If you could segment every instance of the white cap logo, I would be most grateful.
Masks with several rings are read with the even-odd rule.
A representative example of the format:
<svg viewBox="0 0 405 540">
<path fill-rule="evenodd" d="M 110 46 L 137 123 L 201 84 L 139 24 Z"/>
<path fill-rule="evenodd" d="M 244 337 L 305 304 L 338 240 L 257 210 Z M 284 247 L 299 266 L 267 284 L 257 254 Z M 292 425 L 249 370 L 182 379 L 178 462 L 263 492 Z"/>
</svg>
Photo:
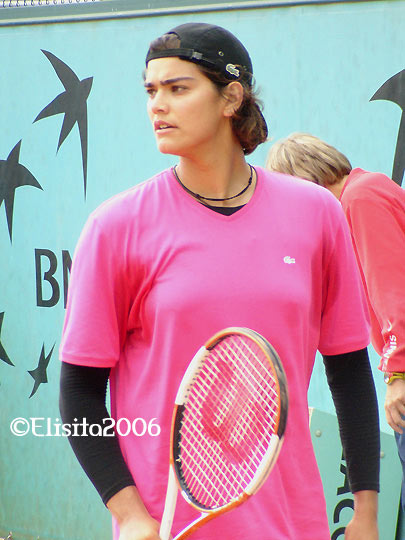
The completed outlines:
<svg viewBox="0 0 405 540">
<path fill-rule="evenodd" d="M 227 64 L 225 70 L 232 75 L 236 76 L 234 77 L 239 77 L 240 73 L 240 72 L 236 67 L 234 64 Z"/>
</svg>

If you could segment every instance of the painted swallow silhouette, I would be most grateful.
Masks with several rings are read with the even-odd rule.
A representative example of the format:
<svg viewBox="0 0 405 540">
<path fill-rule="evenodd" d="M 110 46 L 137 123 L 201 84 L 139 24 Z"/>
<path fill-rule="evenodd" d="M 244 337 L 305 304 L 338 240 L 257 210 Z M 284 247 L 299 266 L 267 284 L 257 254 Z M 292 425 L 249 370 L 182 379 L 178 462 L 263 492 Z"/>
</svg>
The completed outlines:
<svg viewBox="0 0 405 540">
<path fill-rule="evenodd" d="M 42 50 L 52 65 L 57 75 L 66 90 L 60 94 L 40 112 L 33 123 L 44 118 L 64 113 L 64 117 L 57 148 L 57 152 L 77 122 L 80 135 L 84 183 L 84 194 L 86 198 L 87 182 L 88 126 L 87 113 L 87 101 L 92 85 L 93 77 L 80 80 L 70 67 L 47 50 Z"/>
<path fill-rule="evenodd" d="M 12 366 L 14 366 L 14 365 L 8 356 L 3 346 L 0 341 L 0 359 L 6 363 Z M 0 313 L 0 335 L 1 337 L 1 333 L 2 323 L 3 325 L 4 312 Z"/>
<path fill-rule="evenodd" d="M 402 112 L 398 134 L 392 173 L 392 178 L 397 184 L 401 186 L 405 169 L 405 117 L 404 113 L 405 109 L 405 69 L 404 69 L 386 81 L 375 93 L 369 100 L 386 100 L 395 103 L 401 108 Z"/>
<path fill-rule="evenodd" d="M 41 186 L 29 170 L 19 163 L 19 159 L 21 144 L 21 139 L 15 146 L 10 153 L 7 160 L 0 160 L 0 206 L 4 200 L 4 202 L 10 240 L 12 243 L 12 233 L 13 215 L 15 192 L 18 187 L 27 186 L 32 186 L 42 190 Z"/>
<path fill-rule="evenodd" d="M 47 375 L 46 371 L 50 361 L 55 345 L 52 348 L 49 354 L 45 358 L 45 345 L 43 344 L 37 368 L 27 372 L 32 376 L 34 380 L 34 385 L 31 393 L 29 397 L 30 398 L 36 393 L 41 383 L 48 383 Z"/>
</svg>

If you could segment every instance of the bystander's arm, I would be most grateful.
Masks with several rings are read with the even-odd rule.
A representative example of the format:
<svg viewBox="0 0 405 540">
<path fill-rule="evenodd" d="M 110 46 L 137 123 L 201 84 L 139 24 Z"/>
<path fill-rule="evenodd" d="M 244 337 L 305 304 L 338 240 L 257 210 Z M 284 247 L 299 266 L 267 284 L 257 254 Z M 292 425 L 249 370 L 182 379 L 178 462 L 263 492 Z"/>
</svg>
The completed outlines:
<svg viewBox="0 0 405 540">
<path fill-rule="evenodd" d="M 379 368 L 384 372 L 405 372 L 405 318 L 404 303 L 405 281 L 405 262 L 404 233 L 389 208 L 382 203 L 378 204 L 365 198 L 355 199 L 345 211 L 352 231 L 353 239 L 363 274 L 372 311 L 371 316 L 377 320 L 381 330 L 380 346 L 381 360 Z M 405 381 L 395 380 L 387 386 L 385 405 L 387 421 L 394 430 L 400 433 L 405 424 L 401 417 L 405 414 Z M 380 337 L 373 334 L 373 344 Z"/>
</svg>

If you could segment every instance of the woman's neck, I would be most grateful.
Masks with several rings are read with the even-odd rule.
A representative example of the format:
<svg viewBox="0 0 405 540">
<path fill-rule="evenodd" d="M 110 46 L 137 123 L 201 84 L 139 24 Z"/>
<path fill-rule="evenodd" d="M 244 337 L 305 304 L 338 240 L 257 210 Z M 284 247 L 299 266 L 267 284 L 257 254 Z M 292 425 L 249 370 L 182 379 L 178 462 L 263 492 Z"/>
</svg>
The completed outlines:
<svg viewBox="0 0 405 540">
<path fill-rule="evenodd" d="M 239 148 L 240 152 L 235 152 L 231 159 L 224 160 L 222 156 L 217 154 L 214 159 L 209 159 L 197 160 L 181 157 L 179 163 L 176 167 L 176 173 L 182 185 L 195 194 L 199 194 L 203 199 L 199 202 L 210 204 L 217 206 L 239 206 L 248 202 L 253 194 L 256 181 L 256 176 L 254 170 L 252 171 L 248 163 L 246 163 L 242 150 Z M 240 196 L 228 200 L 220 201 L 210 201 L 203 198 L 205 197 L 212 199 L 225 199 L 233 197 L 243 191 Z M 249 180 L 252 175 L 252 178 L 249 185 Z"/>
</svg>

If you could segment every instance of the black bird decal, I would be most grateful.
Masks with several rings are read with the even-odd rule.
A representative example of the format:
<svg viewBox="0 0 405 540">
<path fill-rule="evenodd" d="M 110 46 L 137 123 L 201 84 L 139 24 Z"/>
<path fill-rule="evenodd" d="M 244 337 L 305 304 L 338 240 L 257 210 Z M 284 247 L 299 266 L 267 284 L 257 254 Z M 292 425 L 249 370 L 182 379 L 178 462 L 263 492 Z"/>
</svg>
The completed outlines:
<svg viewBox="0 0 405 540">
<path fill-rule="evenodd" d="M 6 160 L 0 160 L 0 206 L 4 200 L 4 202 L 10 240 L 12 243 L 12 233 L 13 215 L 15 192 L 18 187 L 27 186 L 32 186 L 42 190 L 42 188 L 30 171 L 25 167 L 19 163 L 20 150 L 21 146 L 21 139 L 12 150 Z"/>
<path fill-rule="evenodd" d="M 405 166 L 405 117 L 404 113 L 405 107 L 405 69 L 404 69 L 386 81 L 375 93 L 369 100 L 386 100 L 395 103 L 401 108 L 402 112 L 398 134 L 392 173 L 392 178 L 397 184 L 401 186 L 404 174 Z"/>
<path fill-rule="evenodd" d="M 88 141 L 87 101 L 92 85 L 93 77 L 80 80 L 70 67 L 50 52 L 45 50 L 42 50 L 52 65 L 57 75 L 66 90 L 60 94 L 38 114 L 34 121 L 35 122 L 44 118 L 59 114 L 64 114 L 64 118 L 58 143 L 57 152 L 77 122 L 79 130 L 81 144 L 84 184 L 84 194 L 86 198 L 87 182 L 87 163 Z"/>
<path fill-rule="evenodd" d="M 48 367 L 55 345 L 55 343 L 49 354 L 45 358 L 45 345 L 42 346 L 42 348 L 37 368 L 27 372 L 32 376 L 34 380 L 34 385 L 31 393 L 29 397 L 30 398 L 36 393 L 41 383 L 48 383 L 47 375 L 46 371 Z"/>
<path fill-rule="evenodd" d="M 3 346 L 0 341 L 0 359 L 6 363 L 12 366 L 14 366 L 14 365 L 7 354 Z M 4 312 L 0 313 L 0 337 L 1 335 L 1 330 L 3 322 L 4 314 Z"/>
</svg>

